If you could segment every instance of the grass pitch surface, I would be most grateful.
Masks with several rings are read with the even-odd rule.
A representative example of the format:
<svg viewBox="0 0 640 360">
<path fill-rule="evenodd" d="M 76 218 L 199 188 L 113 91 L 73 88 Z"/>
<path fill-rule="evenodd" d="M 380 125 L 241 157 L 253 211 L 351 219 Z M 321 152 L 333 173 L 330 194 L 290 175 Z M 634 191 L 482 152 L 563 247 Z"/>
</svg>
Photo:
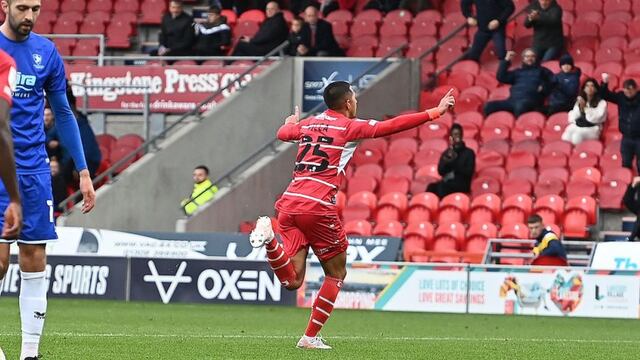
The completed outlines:
<svg viewBox="0 0 640 360">
<path fill-rule="evenodd" d="M 295 344 L 304 330 L 309 314 L 309 309 L 253 306 L 201 305 L 112 302 L 108 301 L 50 300 L 41 351 L 44 360 L 59 359 L 111 360 L 116 359 L 404 359 L 629 359 L 640 359 L 640 321 L 516 316 L 492 316 L 335 310 L 322 334 L 334 349 L 324 352 L 295 349 Z M 9 360 L 18 359 L 20 345 L 20 325 L 17 298 L 0 298 L 0 345 Z"/>
</svg>

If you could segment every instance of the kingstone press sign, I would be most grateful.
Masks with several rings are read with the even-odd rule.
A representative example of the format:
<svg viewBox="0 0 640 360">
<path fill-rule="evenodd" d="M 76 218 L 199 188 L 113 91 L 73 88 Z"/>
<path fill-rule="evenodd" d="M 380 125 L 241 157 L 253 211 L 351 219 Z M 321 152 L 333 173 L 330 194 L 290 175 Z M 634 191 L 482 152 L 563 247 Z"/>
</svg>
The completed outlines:
<svg viewBox="0 0 640 360">
<path fill-rule="evenodd" d="M 367 87 L 368 83 L 374 80 L 382 70 L 384 70 L 391 62 L 386 62 L 378 65 L 374 68 L 372 68 L 379 60 L 358 60 L 354 61 L 344 60 L 305 60 L 303 74 L 303 111 L 309 111 L 319 104 L 323 103 L 323 93 L 326 86 L 332 82 L 342 80 L 350 83 L 359 78 L 359 80 L 353 87 L 360 89 Z"/>
<path fill-rule="evenodd" d="M 204 100 L 229 84 L 232 84 L 230 88 L 223 91 L 221 97 L 207 105 L 206 109 L 210 109 L 218 102 L 234 93 L 241 85 L 245 85 L 265 67 L 259 67 L 241 79 L 238 77 L 248 68 L 235 66 L 220 67 L 210 66 L 117 66 L 72 65 L 68 67 L 67 72 L 72 83 L 77 83 L 89 86 L 93 85 L 108 86 L 104 88 L 86 88 L 79 86 L 73 86 L 72 90 L 78 101 L 77 105 L 82 107 L 83 95 L 88 94 L 89 108 L 105 110 L 143 110 L 143 95 L 146 90 L 141 87 L 148 87 L 151 111 L 169 113 L 178 112 L 182 113 L 193 109 Z M 123 88 L 123 86 L 139 86 L 142 88 Z"/>
<path fill-rule="evenodd" d="M 288 305 L 295 305 L 295 292 L 290 292 L 283 288 L 276 277 L 265 262 L 236 261 L 187 260 L 173 259 L 131 259 L 131 300 L 160 301 L 166 304 L 172 302 L 233 303 L 275 304 Z"/>
<path fill-rule="evenodd" d="M 124 300 L 126 295 L 127 259 L 121 258 L 99 257 L 59 256 L 47 256 L 46 277 L 48 284 L 48 293 L 50 297 L 107 299 Z M 20 272 L 16 257 L 12 256 L 8 271 L 2 284 L 2 296 L 18 296 L 20 288 Z"/>
</svg>

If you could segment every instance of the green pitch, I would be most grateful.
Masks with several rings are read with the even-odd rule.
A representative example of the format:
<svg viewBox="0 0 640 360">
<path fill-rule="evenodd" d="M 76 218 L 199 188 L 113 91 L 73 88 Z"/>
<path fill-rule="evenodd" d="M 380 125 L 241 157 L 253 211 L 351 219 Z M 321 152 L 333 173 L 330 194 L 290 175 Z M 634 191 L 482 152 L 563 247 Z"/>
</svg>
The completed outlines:
<svg viewBox="0 0 640 360">
<path fill-rule="evenodd" d="M 101 301 L 50 300 L 44 339 L 41 348 L 43 360 L 179 359 L 434 359 L 442 360 L 451 359 L 640 359 L 640 322 L 636 320 L 608 320 L 565 318 L 489 316 L 335 310 L 322 334 L 335 349 L 328 352 L 297 350 L 294 346 L 305 328 L 309 313 L 308 309 L 251 306 L 197 305 L 171 305 Z M 0 297 L 0 344 L 9 360 L 18 359 L 20 343 L 18 300 Z"/>
</svg>

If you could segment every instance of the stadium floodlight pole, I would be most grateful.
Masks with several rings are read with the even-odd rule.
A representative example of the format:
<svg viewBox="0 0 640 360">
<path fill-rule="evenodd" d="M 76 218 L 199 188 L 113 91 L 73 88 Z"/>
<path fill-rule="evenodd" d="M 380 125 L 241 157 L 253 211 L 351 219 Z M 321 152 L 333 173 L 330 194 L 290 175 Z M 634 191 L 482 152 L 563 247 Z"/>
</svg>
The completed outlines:
<svg viewBox="0 0 640 360">
<path fill-rule="evenodd" d="M 198 120 L 203 118 L 200 110 L 211 102 L 236 83 L 240 84 L 239 80 L 248 75 L 259 66 L 289 45 L 289 40 L 285 41 L 272 50 L 250 67 L 238 76 L 236 80 L 230 82 L 203 101 L 193 109 L 184 114 L 172 124 L 164 129 L 159 133 L 147 140 L 137 148 L 113 164 L 101 174 L 93 179 L 93 184 L 96 185 L 105 180 L 112 181 L 116 171 L 139 154 L 145 154 L 150 147 L 155 147 L 155 142 L 161 138 L 165 138 L 168 133 L 189 118 L 195 116 Z M 67 206 L 70 204 L 75 204 L 77 198 L 81 195 L 80 191 L 77 191 L 61 201 L 59 205 L 64 211 L 63 215 L 69 214 L 72 210 Z M 128 86 L 120 86 L 125 89 Z"/>
<path fill-rule="evenodd" d="M 249 162 L 267 149 L 273 149 L 278 140 L 275 138 L 263 146 L 258 150 L 250 155 L 229 171 L 221 176 L 209 186 L 201 192 L 190 198 L 188 200 L 181 208 L 186 215 L 185 209 L 188 204 L 192 203 L 200 196 L 221 183 L 226 179 L 231 183 L 233 183 L 232 179 L 232 175 L 245 166 Z M 389 51 L 384 57 L 380 58 L 377 62 L 366 69 L 357 77 L 351 81 L 351 85 L 355 85 L 358 81 L 399 52 L 401 52 L 409 46 L 407 42 L 398 47 Z M 304 114 L 303 117 L 307 117 L 310 115 L 319 111 L 324 104 L 319 103 Z"/>
</svg>

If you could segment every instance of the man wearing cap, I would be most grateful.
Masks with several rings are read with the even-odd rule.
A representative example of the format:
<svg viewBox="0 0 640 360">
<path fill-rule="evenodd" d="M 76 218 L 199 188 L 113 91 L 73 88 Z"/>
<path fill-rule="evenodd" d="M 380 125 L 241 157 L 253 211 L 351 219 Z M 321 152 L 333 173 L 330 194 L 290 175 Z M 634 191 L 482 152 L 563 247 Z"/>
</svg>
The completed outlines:
<svg viewBox="0 0 640 360">
<path fill-rule="evenodd" d="M 551 92 L 548 99 L 547 116 L 560 112 L 569 112 L 573 107 L 579 90 L 581 71 L 579 68 L 574 67 L 573 59 L 569 54 L 565 54 L 560 59 L 560 72 L 554 75 L 551 80 Z"/>
</svg>

